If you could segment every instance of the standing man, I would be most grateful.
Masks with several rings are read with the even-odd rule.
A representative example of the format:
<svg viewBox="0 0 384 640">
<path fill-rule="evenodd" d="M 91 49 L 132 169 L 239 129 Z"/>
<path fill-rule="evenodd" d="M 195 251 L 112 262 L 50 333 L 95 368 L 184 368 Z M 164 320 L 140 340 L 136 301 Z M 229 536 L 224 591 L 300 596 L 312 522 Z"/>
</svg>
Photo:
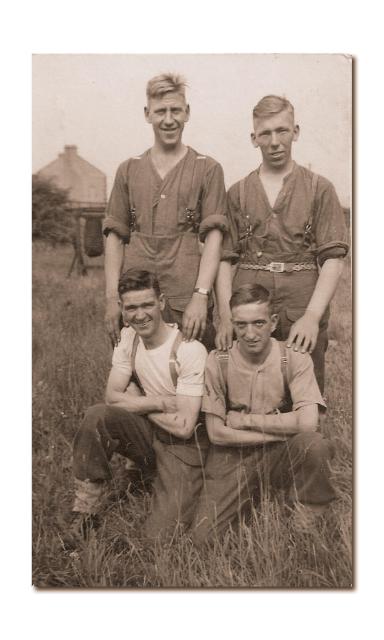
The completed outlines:
<svg viewBox="0 0 384 640">
<path fill-rule="evenodd" d="M 108 331 L 114 344 L 118 344 L 120 311 L 118 303 L 117 286 L 125 255 L 129 266 L 156 272 L 167 303 L 164 317 L 168 321 L 177 322 L 186 340 L 201 338 L 209 349 L 214 347 L 214 332 L 212 324 L 212 302 L 210 294 L 220 261 L 222 234 L 227 228 L 224 178 L 221 166 L 213 159 L 202 155 L 182 143 L 182 133 L 190 115 L 190 109 L 185 97 L 185 81 L 177 75 L 164 74 L 151 79 L 147 86 L 147 104 L 144 109 L 146 121 L 153 126 L 154 145 L 140 156 L 128 159 L 119 166 L 110 198 L 104 223 L 104 232 L 107 237 L 105 255 L 106 293 L 107 301 L 106 320 Z"/>
<path fill-rule="evenodd" d="M 329 477 L 328 462 L 333 453 L 332 445 L 317 432 L 319 409 L 325 406 L 316 381 L 310 356 L 288 348 L 271 337 L 279 319 L 273 312 L 273 304 L 270 293 L 263 286 L 247 284 L 234 291 L 230 301 L 231 317 L 237 339 L 227 353 L 212 351 L 208 356 L 205 375 L 206 390 L 203 402 L 208 434 L 212 444 L 209 450 L 204 472 L 205 482 L 194 519 L 193 534 L 196 543 L 200 544 L 225 530 L 233 520 L 239 519 L 244 509 L 251 504 L 254 490 L 271 487 L 285 491 L 287 503 L 293 507 L 297 522 L 309 526 L 335 496 Z"/>
<path fill-rule="evenodd" d="M 261 151 L 262 164 L 248 176 L 230 188 L 227 201 L 230 231 L 225 240 L 223 257 L 217 280 L 218 307 L 221 321 L 216 340 L 219 349 L 231 347 L 233 334 L 229 306 L 232 276 L 231 263 L 238 263 L 233 283 L 234 290 L 245 283 L 259 283 L 274 293 L 274 311 L 280 316 L 275 336 L 282 341 L 288 339 L 287 346 L 303 353 L 308 351 L 312 356 L 319 388 L 324 390 L 324 360 L 328 342 L 327 329 L 330 302 L 335 292 L 343 267 L 343 259 L 348 250 L 347 235 L 342 209 L 333 186 L 328 180 L 295 163 L 291 155 L 292 143 L 299 138 L 299 125 L 295 123 L 293 106 L 286 98 L 270 95 L 261 99 L 253 110 L 254 130 L 251 134 L 252 144 Z"/>
<path fill-rule="evenodd" d="M 204 346 L 198 341 L 184 341 L 176 325 L 166 324 L 161 316 L 166 302 L 155 276 L 147 272 L 129 270 L 120 278 L 118 288 L 124 324 L 119 342 L 113 353 L 112 366 L 106 389 L 106 404 L 99 404 L 89 408 L 74 441 L 74 470 L 75 480 L 74 529 L 85 535 L 102 507 L 111 472 L 109 463 L 114 451 L 133 460 L 141 469 L 151 471 L 156 467 L 151 510 L 144 527 L 146 537 L 153 538 L 173 532 L 178 524 L 187 525 L 191 522 L 196 502 L 201 490 L 203 479 L 202 471 L 209 443 L 205 429 L 198 421 L 204 386 L 204 368 L 207 354 Z"/>
</svg>

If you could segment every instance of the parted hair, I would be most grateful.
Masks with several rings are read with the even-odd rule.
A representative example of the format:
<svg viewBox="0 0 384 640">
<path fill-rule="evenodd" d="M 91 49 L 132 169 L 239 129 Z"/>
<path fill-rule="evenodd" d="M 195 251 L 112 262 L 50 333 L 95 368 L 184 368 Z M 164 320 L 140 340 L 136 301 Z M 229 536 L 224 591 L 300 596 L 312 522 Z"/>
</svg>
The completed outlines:
<svg viewBox="0 0 384 640">
<path fill-rule="evenodd" d="M 262 98 L 256 105 L 253 109 L 253 118 L 263 118 L 270 117 L 279 113 L 285 110 L 289 111 L 294 118 L 294 107 L 286 98 L 274 95 L 267 95 Z"/>
<path fill-rule="evenodd" d="M 255 303 L 267 303 L 269 308 L 270 313 L 272 313 L 272 309 L 273 297 L 270 291 L 261 285 L 257 284 L 249 284 L 249 283 L 240 286 L 234 291 L 230 299 L 230 308 L 232 309 L 241 305 Z"/>
<path fill-rule="evenodd" d="M 159 283 L 156 276 L 152 273 L 147 271 L 134 269 L 130 269 L 121 274 L 118 284 L 118 292 L 120 297 L 125 293 L 133 291 L 137 291 L 149 289 L 153 289 L 157 297 L 159 297 L 161 293 Z"/>
<path fill-rule="evenodd" d="M 186 79 L 182 76 L 177 74 L 165 73 L 154 77 L 148 81 L 146 91 L 147 98 L 148 102 L 152 98 L 161 97 L 168 93 L 173 92 L 181 94 L 185 97 Z"/>
</svg>

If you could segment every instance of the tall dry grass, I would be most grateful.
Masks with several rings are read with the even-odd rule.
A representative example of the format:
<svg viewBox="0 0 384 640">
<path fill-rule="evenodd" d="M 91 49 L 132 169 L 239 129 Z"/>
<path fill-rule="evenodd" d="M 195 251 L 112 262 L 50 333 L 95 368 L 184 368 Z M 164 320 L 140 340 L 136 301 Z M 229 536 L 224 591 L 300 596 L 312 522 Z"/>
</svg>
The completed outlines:
<svg viewBox="0 0 384 640">
<path fill-rule="evenodd" d="M 311 534 L 304 534 L 295 530 L 285 516 L 278 502 L 264 498 L 252 512 L 250 521 L 241 522 L 237 530 L 231 530 L 209 550 L 196 550 L 185 532 L 176 532 L 171 546 L 147 546 L 142 540 L 141 527 L 149 508 L 148 494 L 130 485 L 130 474 L 121 458 L 115 460 L 115 479 L 104 515 L 102 527 L 89 542 L 71 550 L 64 542 L 73 495 L 71 469 L 72 441 L 85 408 L 102 400 L 112 352 L 103 328 L 103 281 L 101 269 L 90 270 L 88 278 L 65 277 L 71 258 L 70 248 L 51 249 L 38 243 L 34 247 L 33 282 L 33 583 L 38 587 L 177 587 L 346 588 L 352 585 L 352 521 L 352 450 L 351 311 L 349 271 L 345 272 L 334 303 L 330 331 L 331 342 L 327 357 L 327 396 L 329 409 L 325 431 L 335 442 L 337 450 L 332 469 L 338 498 Z"/>
</svg>

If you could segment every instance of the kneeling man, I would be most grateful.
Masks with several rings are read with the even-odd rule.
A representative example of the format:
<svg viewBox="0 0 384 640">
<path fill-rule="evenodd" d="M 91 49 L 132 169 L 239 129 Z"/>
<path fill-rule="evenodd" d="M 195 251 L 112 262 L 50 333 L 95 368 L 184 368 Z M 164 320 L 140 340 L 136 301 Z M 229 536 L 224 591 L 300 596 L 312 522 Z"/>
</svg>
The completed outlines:
<svg viewBox="0 0 384 640">
<path fill-rule="evenodd" d="M 228 352 L 212 351 L 208 357 L 205 375 L 206 392 L 203 401 L 209 438 L 213 444 L 209 451 L 205 468 L 205 483 L 195 517 L 194 534 L 195 543 L 199 543 L 222 531 L 250 505 L 254 492 L 262 487 L 272 486 L 286 490 L 287 502 L 296 506 L 300 513 L 312 514 L 320 512 L 336 496 L 329 480 L 328 461 L 332 454 L 332 445 L 317 432 L 319 413 L 325 406 L 316 381 L 312 360 L 308 353 L 301 353 L 285 348 L 285 343 L 276 341 L 271 335 L 276 327 L 278 316 L 272 313 L 271 295 L 262 285 L 246 284 L 234 291 L 230 301 L 232 321 L 237 339 Z"/>
<path fill-rule="evenodd" d="M 156 467 L 150 514 L 145 524 L 145 535 L 151 538 L 172 531 L 178 523 L 187 525 L 191 522 L 194 508 L 202 487 L 202 470 L 209 444 L 205 428 L 201 425 L 197 426 L 204 387 L 204 369 L 207 353 L 204 346 L 197 341 L 184 342 L 176 325 L 165 324 L 162 317 L 165 301 L 155 276 L 145 271 L 130 270 L 121 276 L 118 287 L 124 326 L 121 332 L 121 340 L 113 351 L 112 366 L 107 385 L 106 403 L 93 406 L 87 412 L 74 441 L 74 469 L 76 493 L 74 508 L 84 532 L 84 522 L 92 523 L 101 506 L 111 474 L 109 463 L 114 452 L 124 455 L 143 468 Z"/>
</svg>

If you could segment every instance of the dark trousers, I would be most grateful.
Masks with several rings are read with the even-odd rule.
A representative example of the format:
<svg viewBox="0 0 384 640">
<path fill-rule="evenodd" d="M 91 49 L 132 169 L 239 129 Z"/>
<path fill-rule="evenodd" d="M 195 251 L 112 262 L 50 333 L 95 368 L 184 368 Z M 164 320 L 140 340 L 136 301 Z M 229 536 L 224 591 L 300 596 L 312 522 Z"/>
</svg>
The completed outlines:
<svg viewBox="0 0 384 640">
<path fill-rule="evenodd" d="M 109 480 L 112 474 L 109 463 L 114 451 L 129 458 L 145 471 L 156 468 L 150 513 L 144 527 L 146 536 L 152 538 L 173 532 L 177 524 L 189 525 L 192 520 L 196 503 L 201 492 L 203 481 L 203 470 L 208 448 L 208 442 L 204 436 L 187 443 L 171 436 L 153 426 L 147 418 L 116 407 L 100 404 L 88 409 L 74 441 L 73 462 L 75 479 L 95 482 Z"/>
<path fill-rule="evenodd" d="M 299 502 L 310 505 L 325 505 L 336 497 L 330 482 L 328 463 L 333 454 L 333 448 L 330 442 L 317 433 L 312 432 L 295 435 L 283 442 L 270 443 L 255 447 L 227 447 L 211 446 L 204 470 L 205 478 L 204 487 L 196 511 L 192 529 L 194 541 L 198 545 L 220 533 L 232 522 L 239 519 L 244 510 L 251 505 L 254 494 L 273 488 L 285 491 L 288 503 Z"/>
</svg>

